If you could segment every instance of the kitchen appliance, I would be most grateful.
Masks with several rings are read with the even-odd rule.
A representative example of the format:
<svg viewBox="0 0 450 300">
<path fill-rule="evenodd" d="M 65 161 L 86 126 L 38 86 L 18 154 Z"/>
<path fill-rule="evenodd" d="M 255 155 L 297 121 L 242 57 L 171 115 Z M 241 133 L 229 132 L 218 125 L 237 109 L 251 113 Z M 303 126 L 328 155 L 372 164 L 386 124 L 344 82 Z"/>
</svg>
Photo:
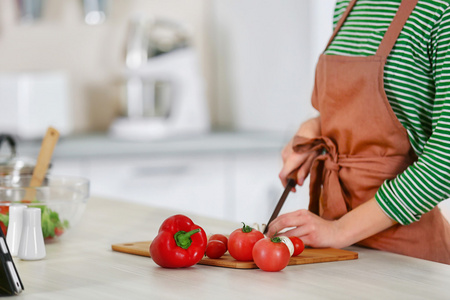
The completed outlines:
<svg viewBox="0 0 450 300">
<path fill-rule="evenodd" d="M 164 19 L 154 19 L 138 16 L 131 21 L 127 46 L 126 64 L 127 68 L 124 73 L 125 96 L 122 105 L 122 116 L 113 122 L 110 128 L 110 133 L 112 137 L 131 140 L 145 140 L 185 134 L 197 134 L 209 131 L 209 116 L 206 102 L 205 91 L 196 53 L 193 47 L 189 46 L 189 35 L 187 29 L 179 23 Z"/>
<path fill-rule="evenodd" d="M 53 71 L 45 71 L 39 72 L 34 72 L 0 73 L 0 132 L 12 135 L 25 140 L 40 139 L 50 125 L 58 129 L 61 135 L 66 135 L 72 132 L 73 127 L 70 115 L 70 103 L 68 88 L 68 77 L 65 72 Z"/>
</svg>

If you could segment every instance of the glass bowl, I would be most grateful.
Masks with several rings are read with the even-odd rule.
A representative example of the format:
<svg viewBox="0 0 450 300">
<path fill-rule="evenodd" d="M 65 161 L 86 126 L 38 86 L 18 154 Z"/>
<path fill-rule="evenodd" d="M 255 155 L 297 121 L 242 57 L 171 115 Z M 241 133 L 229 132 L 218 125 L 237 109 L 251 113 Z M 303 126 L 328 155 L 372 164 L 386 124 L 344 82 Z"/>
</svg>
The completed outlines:
<svg viewBox="0 0 450 300">
<path fill-rule="evenodd" d="M 57 176 L 47 176 L 40 187 L 30 188 L 29 183 L 32 176 L 5 176 L 0 178 L 0 225 L 5 233 L 7 229 L 9 218 L 9 206 L 17 204 L 22 204 L 28 207 L 36 207 L 41 209 L 41 218 L 43 235 L 46 242 L 52 241 L 56 239 L 67 232 L 76 225 L 81 218 L 86 206 L 89 195 L 89 180 L 81 177 Z"/>
</svg>

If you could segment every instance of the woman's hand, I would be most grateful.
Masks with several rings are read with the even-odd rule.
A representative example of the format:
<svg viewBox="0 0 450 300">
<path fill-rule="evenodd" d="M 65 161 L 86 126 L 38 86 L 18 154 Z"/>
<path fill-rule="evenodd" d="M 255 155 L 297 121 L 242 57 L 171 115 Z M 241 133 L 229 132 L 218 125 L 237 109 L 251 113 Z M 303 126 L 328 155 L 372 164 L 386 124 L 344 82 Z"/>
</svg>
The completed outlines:
<svg viewBox="0 0 450 300">
<path fill-rule="evenodd" d="M 271 237 L 277 234 L 282 234 L 288 236 L 296 236 L 302 239 L 305 244 L 312 247 L 327 247 L 340 248 L 349 246 L 397 224 L 381 209 L 374 197 L 344 215 L 340 219 L 333 221 L 326 220 L 304 209 L 299 210 L 281 215 L 272 221 L 269 225 L 267 236 Z"/>
<path fill-rule="evenodd" d="M 304 243 L 306 245 L 317 248 L 329 247 L 340 248 L 348 246 L 339 238 L 343 236 L 339 233 L 339 227 L 337 221 L 328 221 L 312 213 L 305 209 L 303 209 L 281 215 L 271 222 L 267 234 L 269 238 L 281 232 L 283 236 L 298 236 Z"/>
<path fill-rule="evenodd" d="M 287 178 L 290 173 L 296 169 L 299 168 L 297 172 L 297 184 L 302 186 L 305 179 L 308 175 L 310 171 L 312 163 L 319 153 L 315 151 L 311 152 L 301 153 L 297 153 L 293 151 L 293 137 L 288 144 L 284 148 L 281 154 L 283 162 L 283 167 L 279 174 L 279 177 L 284 187 L 287 185 Z M 298 136 L 302 136 L 308 138 L 314 138 L 320 136 L 321 132 L 320 117 L 316 117 L 307 121 L 302 124 L 298 130 L 295 135 Z M 295 189 L 292 190 L 295 192 Z"/>
</svg>

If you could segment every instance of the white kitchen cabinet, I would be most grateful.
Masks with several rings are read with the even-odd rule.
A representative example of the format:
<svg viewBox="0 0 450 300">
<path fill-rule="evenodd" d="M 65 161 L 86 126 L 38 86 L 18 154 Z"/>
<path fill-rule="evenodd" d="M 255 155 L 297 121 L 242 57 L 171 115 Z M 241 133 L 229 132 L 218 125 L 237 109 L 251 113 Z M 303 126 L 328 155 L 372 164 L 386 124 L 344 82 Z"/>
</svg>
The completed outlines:
<svg viewBox="0 0 450 300">
<path fill-rule="evenodd" d="M 266 222 L 281 194 L 282 188 L 277 176 L 279 171 L 278 153 L 269 153 L 257 155 L 243 154 L 219 154 L 183 156 L 171 156 L 155 158 L 141 157 L 136 158 L 90 159 L 88 174 L 90 174 L 92 195 L 121 199 L 132 202 L 173 209 L 183 213 L 193 213 L 227 220 L 251 222 Z"/>
<path fill-rule="evenodd" d="M 78 158 L 76 159 L 52 158 L 51 166 L 49 170 L 49 174 L 52 175 L 83 177 L 89 178 L 88 174 L 89 168 L 89 159 L 82 159 Z"/>
<path fill-rule="evenodd" d="M 61 175 L 82 176 L 91 179 L 91 195 L 119 199 L 132 202 L 172 209 L 187 214 L 191 213 L 250 224 L 257 223 L 267 223 L 283 191 L 278 175 L 281 167 L 281 159 L 278 151 L 267 151 L 262 153 L 224 153 L 200 155 L 174 155 L 154 157 L 143 156 L 133 157 L 125 156 L 101 158 L 97 157 L 70 159 L 54 159 L 50 174 Z M 309 199 L 309 177 L 302 188 L 297 186 L 297 192 L 289 194 L 281 213 L 307 208 Z M 439 205 L 444 215 L 450 220 L 450 198 Z"/>
<path fill-rule="evenodd" d="M 91 157 L 75 159 L 56 159 L 53 163 L 52 174 L 59 175 L 68 175 L 89 177 L 91 184 L 91 195 L 119 199 L 132 202 L 172 209 L 187 214 L 192 213 L 227 220 L 250 223 L 266 223 L 284 189 L 277 176 L 281 166 L 280 155 L 278 151 L 267 151 L 262 153 L 226 153 L 195 155 L 172 155 L 152 157 L 146 156 L 137 156 Z M 291 193 L 286 202 L 282 212 L 305 207 L 307 198 L 301 197 L 308 190 L 300 189 L 296 194 Z"/>
<path fill-rule="evenodd" d="M 268 217 L 280 195 L 281 185 L 277 178 L 280 165 L 280 150 L 287 141 L 285 135 L 262 133 L 224 133 L 142 142 L 136 142 L 116 140 L 103 135 L 77 136 L 60 140 L 53 156 L 51 174 L 56 175 L 81 176 L 90 179 L 92 196 L 112 198 L 175 210 L 181 213 L 191 213 L 234 221 L 258 222 Z M 35 157 L 39 151 L 40 144 L 32 142 L 21 142 L 20 147 L 21 155 Z"/>
<path fill-rule="evenodd" d="M 243 154 L 235 156 L 235 188 L 236 192 L 235 201 L 236 205 L 235 212 L 235 219 L 241 221 L 249 223 L 257 222 L 258 224 L 267 223 L 282 194 L 284 189 L 278 177 L 279 172 L 282 166 L 280 153 L 265 153 L 263 154 Z M 305 187 L 297 189 L 296 193 L 290 193 L 280 213 L 291 211 L 303 208 L 307 208 L 309 189 L 309 183 L 305 181 Z"/>
<path fill-rule="evenodd" d="M 182 213 L 193 213 L 210 216 L 222 219 L 226 219 L 228 212 L 226 202 L 226 189 L 224 183 L 224 159 L 219 156 L 167 156 L 157 158 L 141 157 L 123 157 L 90 159 L 89 170 L 91 182 L 91 195 L 113 198 L 154 206 L 173 209 Z"/>
</svg>

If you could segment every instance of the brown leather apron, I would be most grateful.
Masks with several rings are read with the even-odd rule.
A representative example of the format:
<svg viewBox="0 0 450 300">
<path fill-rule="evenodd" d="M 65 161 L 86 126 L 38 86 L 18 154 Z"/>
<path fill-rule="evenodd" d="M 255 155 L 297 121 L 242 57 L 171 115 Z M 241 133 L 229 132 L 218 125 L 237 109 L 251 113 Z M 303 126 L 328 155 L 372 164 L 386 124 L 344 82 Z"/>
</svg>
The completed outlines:
<svg viewBox="0 0 450 300">
<path fill-rule="evenodd" d="M 320 112 L 322 136 L 314 139 L 308 139 L 298 136 L 294 138 L 294 151 L 301 152 L 325 149 L 325 153 L 318 156 L 311 169 L 310 188 L 310 210 L 329 220 L 337 219 L 352 209 L 374 197 L 377 191 L 386 179 L 392 179 L 402 172 L 417 159 L 409 140 L 407 132 L 395 115 L 389 103 L 384 90 L 383 72 L 386 60 L 403 26 L 417 3 L 417 0 L 403 0 L 375 55 L 366 57 L 352 57 L 321 54 L 316 71 L 316 79 L 312 99 L 313 106 Z M 359 245 L 439 262 L 450 264 L 450 226 L 437 207 L 422 216 L 420 220 L 409 225 L 396 225 L 358 243 Z M 356 1 L 352 0 L 338 24 L 330 40 L 329 45 L 341 27 Z"/>
</svg>

